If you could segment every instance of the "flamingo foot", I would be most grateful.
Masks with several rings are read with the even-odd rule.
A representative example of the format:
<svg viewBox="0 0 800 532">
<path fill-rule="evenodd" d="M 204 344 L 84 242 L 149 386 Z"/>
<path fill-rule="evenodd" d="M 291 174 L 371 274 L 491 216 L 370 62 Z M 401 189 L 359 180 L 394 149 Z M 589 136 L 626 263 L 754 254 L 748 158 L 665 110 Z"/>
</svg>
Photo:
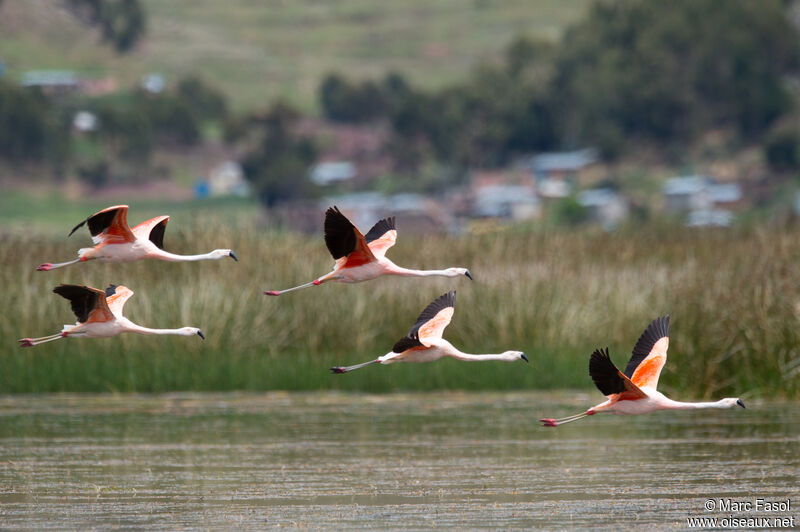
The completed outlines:
<svg viewBox="0 0 800 532">
<path fill-rule="evenodd" d="M 20 344 L 19 347 L 32 347 L 36 344 L 33 343 L 33 339 L 29 338 L 26 338 L 18 340 L 19 344 Z"/>
<path fill-rule="evenodd" d="M 346 371 L 348 370 L 344 367 L 338 366 L 337 367 L 333 367 L 329 369 L 335 374 L 340 374 L 348 372 Z"/>
<path fill-rule="evenodd" d="M 52 269 L 53 265 L 52 263 L 43 263 L 36 268 L 36 271 L 48 271 Z"/>
<path fill-rule="evenodd" d="M 543 425 L 541 426 L 548 427 L 554 427 L 558 426 L 558 424 L 555 419 L 551 418 L 545 418 L 539 420 Z"/>
<path fill-rule="evenodd" d="M 264 294 L 270 296 L 279 296 L 281 292 L 277 291 L 265 291 Z"/>
</svg>

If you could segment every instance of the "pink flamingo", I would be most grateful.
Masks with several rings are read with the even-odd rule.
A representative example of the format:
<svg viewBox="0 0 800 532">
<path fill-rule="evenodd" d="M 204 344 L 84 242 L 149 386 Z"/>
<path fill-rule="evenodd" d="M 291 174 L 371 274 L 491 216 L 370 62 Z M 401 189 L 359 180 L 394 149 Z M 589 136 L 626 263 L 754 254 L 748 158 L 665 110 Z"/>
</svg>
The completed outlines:
<svg viewBox="0 0 800 532">
<path fill-rule="evenodd" d="M 195 327 L 185 327 L 177 329 L 153 329 L 139 326 L 122 315 L 124 303 L 135 293 L 126 287 L 111 285 L 104 291 L 93 287 L 61 284 L 52 291 L 69 300 L 73 311 L 79 321 L 74 325 L 65 325 L 60 333 L 39 338 L 25 338 L 19 340 L 20 347 L 28 347 L 68 337 L 102 338 L 115 336 L 121 333 L 129 332 L 148 335 L 160 335 L 199 336 L 205 338 L 201 330 Z"/>
<path fill-rule="evenodd" d="M 102 210 L 76 225 L 69 234 L 70 236 L 83 225 L 87 223 L 95 246 L 91 248 L 81 248 L 78 252 L 78 259 L 61 263 L 44 263 L 37 267 L 37 271 L 46 271 L 89 260 L 98 260 L 106 262 L 129 262 L 147 258 L 157 259 L 174 262 L 183 261 L 217 260 L 227 256 L 239 261 L 231 249 L 217 249 L 205 254 L 195 255 L 177 255 L 163 250 L 163 239 L 169 216 L 160 216 L 143 222 L 131 229 L 127 221 L 128 205 L 117 205 Z"/>
<path fill-rule="evenodd" d="M 624 373 L 617 368 L 611 360 L 607 348 L 595 350 L 590 357 L 589 372 L 595 384 L 602 393 L 608 397 L 606 401 L 581 413 L 559 419 L 547 418 L 539 420 L 544 426 L 553 427 L 599 413 L 623 414 L 627 415 L 648 413 L 659 410 L 685 410 L 710 408 L 723 409 L 738 406 L 746 408 L 740 398 L 725 398 L 715 402 L 701 402 L 691 403 L 674 401 L 656 390 L 660 373 L 666 361 L 668 345 L 669 316 L 655 319 L 646 329 L 637 342 Z"/>
<path fill-rule="evenodd" d="M 528 360 L 524 353 L 520 351 L 509 351 L 499 354 L 469 354 L 461 352 L 450 343 L 442 338 L 443 331 L 450 322 L 454 312 L 456 291 L 451 291 L 436 299 L 424 309 L 407 335 L 395 343 L 392 352 L 365 363 L 345 367 L 339 366 L 331 368 L 332 373 L 345 373 L 374 363 L 387 364 L 398 362 L 429 362 L 437 360 L 444 356 L 449 356 L 461 361 L 485 361 L 494 360 L 505 361 Z"/>
<path fill-rule="evenodd" d="M 278 291 L 265 291 L 265 295 L 276 296 L 292 291 L 312 286 L 316 286 L 328 281 L 335 281 L 349 283 L 363 282 L 384 275 L 412 276 L 417 277 L 433 276 L 456 277 L 464 275 L 472 279 L 471 273 L 465 268 L 454 267 L 441 270 L 417 270 L 400 267 L 385 257 L 385 252 L 395 244 L 397 236 L 394 216 L 378 221 L 365 236 L 334 206 L 327 210 L 324 225 L 324 234 L 326 246 L 335 260 L 334 270 L 309 283 Z"/>
</svg>

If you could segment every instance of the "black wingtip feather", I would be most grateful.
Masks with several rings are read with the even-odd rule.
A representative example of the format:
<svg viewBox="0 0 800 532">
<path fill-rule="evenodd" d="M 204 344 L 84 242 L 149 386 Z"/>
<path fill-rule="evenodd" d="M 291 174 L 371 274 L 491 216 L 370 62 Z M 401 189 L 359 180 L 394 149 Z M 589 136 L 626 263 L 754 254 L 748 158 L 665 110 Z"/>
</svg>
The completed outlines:
<svg viewBox="0 0 800 532">
<path fill-rule="evenodd" d="M 456 291 L 452 290 L 440 296 L 431 303 L 422 311 L 414 325 L 409 332 L 409 336 L 416 334 L 422 325 L 434 317 L 443 309 L 449 307 L 455 307 L 456 295 Z"/>
<path fill-rule="evenodd" d="M 84 225 L 88 220 L 88 218 L 87 218 L 76 225 L 70 232 L 68 236 L 68 237 L 72 235 L 75 231 Z"/>
<path fill-rule="evenodd" d="M 110 297 L 116 293 L 116 291 L 117 285 L 111 284 L 105 289 L 105 291 L 106 297 Z"/>
<path fill-rule="evenodd" d="M 438 314 L 442 309 L 455 306 L 456 291 L 454 290 L 440 296 L 426 307 L 421 313 L 407 335 L 396 342 L 393 348 L 393 352 L 400 353 L 405 351 L 411 348 L 424 345 L 420 341 L 418 335 L 420 327 Z"/>
<path fill-rule="evenodd" d="M 407 336 L 402 338 L 395 343 L 392 349 L 393 353 L 401 353 L 409 349 L 423 345 L 416 334 L 410 334 Z"/>
<path fill-rule="evenodd" d="M 53 292 L 69 300 L 71 304 L 72 311 L 76 315 L 78 322 L 83 323 L 87 321 L 89 315 L 96 305 L 96 299 L 99 295 L 87 287 L 78 285 L 69 285 L 61 284 L 53 289 Z"/>
<path fill-rule="evenodd" d="M 338 207 L 334 206 L 327 209 L 324 224 L 324 237 L 327 248 L 335 260 L 346 256 L 355 250 L 357 242 L 355 231 L 355 226 L 339 211 Z"/>
<path fill-rule="evenodd" d="M 624 380 L 620 377 L 618 368 L 612 362 L 607 348 L 595 350 L 590 357 L 589 370 L 589 374 L 597 387 L 605 396 L 623 392 L 625 388 Z"/>
<path fill-rule="evenodd" d="M 658 340 L 669 335 L 669 325 L 670 315 L 657 318 L 651 322 L 642 334 L 634 346 L 631 358 L 628 363 L 624 372 L 627 377 L 632 378 L 633 374 L 638 366 L 649 354 Z"/>
<path fill-rule="evenodd" d="M 373 226 L 365 236 L 366 242 L 369 243 L 379 238 L 389 231 L 396 229 L 395 224 L 395 216 L 382 219 Z"/>
<path fill-rule="evenodd" d="M 151 230 L 149 236 L 149 240 L 155 244 L 159 249 L 164 249 L 163 241 L 167 222 L 166 218 L 160 222 L 155 226 Z"/>
</svg>

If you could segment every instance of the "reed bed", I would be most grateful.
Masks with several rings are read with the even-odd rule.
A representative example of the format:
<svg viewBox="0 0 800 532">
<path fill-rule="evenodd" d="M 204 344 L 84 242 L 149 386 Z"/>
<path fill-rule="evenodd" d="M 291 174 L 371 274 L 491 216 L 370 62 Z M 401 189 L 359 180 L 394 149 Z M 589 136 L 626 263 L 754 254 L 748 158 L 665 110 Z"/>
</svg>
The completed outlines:
<svg viewBox="0 0 800 532">
<path fill-rule="evenodd" d="M 0 240 L 4 310 L 0 317 L 3 354 L 0 358 L 0 393 L 205 390 L 302 390 L 335 389 L 377 392 L 400 390 L 469 389 L 589 388 L 588 357 L 594 348 L 608 346 L 617 365 L 623 368 L 634 342 L 650 320 L 667 313 L 672 316 L 669 359 L 661 378 L 663 391 L 684 397 L 759 396 L 799 396 L 798 320 L 800 312 L 798 229 L 790 225 L 728 230 L 693 230 L 662 226 L 631 228 L 617 232 L 504 230 L 475 236 L 421 238 L 403 234 L 400 219 L 401 236 L 389 256 L 399 264 L 417 268 L 469 267 L 476 280 L 384 278 L 356 285 L 329 284 L 274 298 L 262 295 L 264 289 L 278 289 L 306 282 L 329 270 L 332 264 L 321 238 L 255 228 L 252 224 L 171 223 L 165 243 L 172 252 L 193 253 L 220 247 L 234 248 L 241 262 L 166 263 L 155 261 L 115 265 L 87 263 L 45 273 L 34 271 L 39 262 L 68 260 L 79 247 L 89 245 L 85 236 L 68 239 L 6 232 Z M 17 338 L 49 334 L 74 321 L 67 302 L 50 291 L 61 282 L 105 287 L 110 283 L 126 285 L 137 293 L 126 303 L 126 315 L 139 324 L 154 327 L 199 326 L 208 339 L 127 335 L 111 339 L 63 340 L 28 349 L 16 348 Z M 524 349 L 532 363 L 469 363 L 445 360 L 434 363 L 374 366 L 346 375 L 330 375 L 329 366 L 365 361 L 387 352 L 408 329 L 424 306 L 448 289 L 458 290 L 456 314 L 445 336 L 464 351 L 478 353 Z"/>
</svg>

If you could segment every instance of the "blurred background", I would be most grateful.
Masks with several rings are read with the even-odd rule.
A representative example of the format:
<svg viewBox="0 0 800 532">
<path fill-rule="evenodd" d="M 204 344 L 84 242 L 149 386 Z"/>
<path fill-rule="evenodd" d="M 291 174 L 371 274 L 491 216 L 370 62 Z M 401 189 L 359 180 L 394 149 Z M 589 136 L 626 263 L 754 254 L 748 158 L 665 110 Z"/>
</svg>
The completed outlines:
<svg viewBox="0 0 800 532">
<path fill-rule="evenodd" d="M 429 0 L 424 2 L 188 0 L 0 0 L 0 258 L 5 313 L 1 317 L 0 392 L 334 389 L 364 390 L 589 387 L 587 357 L 595 347 L 612 346 L 612 358 L 622 366 L 643 328 L 658 315 L 673 315 L 670 356 L 663 379 L 665 389 L 704 398 L 724 394 L 797 396 L 800 371 L 797 274 L 800 173 L 800 2 L 792 1 Z M 335 203 L 365 232 L 378 218 L 395 215 L 400 236 L 390 258 L 415 268 L 470 267 L 476 281 L 383 279 L 356 286 L 333 285 L 269 300 L 261 292 L 310 281 L 332 265 L 320 235 L 324 210 Z M 162 213 L 172 215 L 164 246 L 177 253 L 198 253 L 221 247 L 234 248 L 241 263 L 80 265 L 46 274 L 33 271 L 40 262 L 68 260 L 89 241 L 85 231 L 64 239 L 74 224 L 105 206 L 129 203 L 131 224 Z M 48 334 L 73 320 L 67 304 L 49 291 L 60 282 L 127 285 L 137 293 L 125 308 L 130 319 L 154 327 L 200 326 L 208 335 L 206 343 L 137 337 L 52 343 L 29 351 L 15 348 L 16 338 Z M 468 353 L 525 349 L 533 365 L 435 363 L 427 366 L 373 367 L 343 378 L 327 375 L 328 366 L 365 361 L 388 351 L 430 300 L 455 287 L 459 304 L 447 337 Z"/>
</svg>

